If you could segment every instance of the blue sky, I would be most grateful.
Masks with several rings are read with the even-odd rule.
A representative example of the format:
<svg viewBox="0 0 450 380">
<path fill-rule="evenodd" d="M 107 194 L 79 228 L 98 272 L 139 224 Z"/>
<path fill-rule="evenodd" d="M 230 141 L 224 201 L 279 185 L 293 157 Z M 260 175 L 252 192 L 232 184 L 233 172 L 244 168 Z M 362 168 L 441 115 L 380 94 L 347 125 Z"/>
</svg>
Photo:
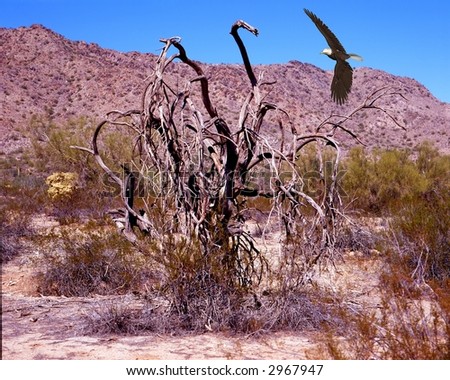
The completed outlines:
<svg viewBox="0 0 450 380">
<path fill-rule="evenodd" d="M 9 28 L 40 23 L 70 39 L 97 43 L 103 47 L 122 51 L 159 52 L 161 37 L 181 36 L 190 58 L 209 63 L 241 63 L 238 50 L 229 32 L 232 23 L 238 19 L 243 19 L 260 30 L 260 36 L 256 38 L 249 33 L 241 32 L 249 52 L 252 63 L 281 63 L 296 60 L 313 64 L 329 71 L 335 66 L 333 62 L 319 53 L 326 45 L 325 40 L 309 19 L 303 12 L 303 8 L 308 8 L 321 18 L 338 37 L 348 52 L 358 53 L 364 57 L 364 63 L 352 61 L 354 67 L 365 66 L 386 71 L 392 74 L 414 78 L 423 84 L 440 100 L 450 102 L 450 1 L 444 0 L 303 0 L 225 0 L 221 1 L 207 0 L 190 1 L 172 0 L 109 0 L 0 0 L 0 26 Z"/>
</svg>

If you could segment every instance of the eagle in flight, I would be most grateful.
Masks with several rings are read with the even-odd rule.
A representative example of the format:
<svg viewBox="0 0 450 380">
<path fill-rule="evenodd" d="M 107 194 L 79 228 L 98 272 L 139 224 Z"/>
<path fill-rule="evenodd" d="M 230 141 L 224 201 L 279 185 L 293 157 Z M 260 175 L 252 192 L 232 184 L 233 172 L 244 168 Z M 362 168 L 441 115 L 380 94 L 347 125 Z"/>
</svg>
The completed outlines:
<svg viewBox="0 0 450 380">
<path fill-rule="evenodd" d="M 325 48 L 321 53 L 336 61 L 334 72 L 334 75 L 331 86 L 331 95 L 333 100 L 340 105 L 344 104 L 348 97 L 352 84 L 352 77 L 353 71 L 351 65 L 345 60 L 352 58 L 359 61 L 363 61 L 363 58 L 356 54 L 347 53 L 340 42 L 334 34 L 315 14 L 308 10 L 304 9 L 305 12 L 314 23 L 325 38 L 330 48 Z"/>
</svg>

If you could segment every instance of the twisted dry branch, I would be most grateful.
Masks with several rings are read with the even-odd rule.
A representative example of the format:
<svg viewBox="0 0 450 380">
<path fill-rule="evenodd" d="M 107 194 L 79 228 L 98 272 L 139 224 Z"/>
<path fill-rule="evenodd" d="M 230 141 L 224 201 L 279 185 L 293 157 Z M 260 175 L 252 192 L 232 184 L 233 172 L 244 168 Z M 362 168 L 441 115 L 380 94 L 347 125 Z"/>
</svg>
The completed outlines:
<svg viewBox="0 0 450 380">
<path fill-rule="evenodd" d="M 287 245 L 292 246 L 303 266 L 294 282 L 304 282 L 314 268 L 324 257 L 333 260 L 335 241 L 339 230 L 341 201 L 338 189 L 338 173 L 341 156 L 339 143 L 333 136 L 337 128 L 362 143 L 357 134 L 344 125 L 363 109 L 382 110 L 399 126 L 395 119 L 377 103 L 382 97 L 396 95 L 387 88 L 375 92 L 359 107 L 346 116 L 332 116 L 324 120 L 317 128 L 315 133 L 293 136 L 291 145 L 285 143 L 283 123 L 278 121 L 282 138 L 279 144 L 271 143 L 264 128 L 267 115 L 279 112 L 288 117 L 287 113 L 271 103 L 263 101 L 260 95 L 262 86 L 271 88 L 276 82 L 263 82 L 257 80 L 238 30 L 242 27 L 257 36 L 259 31 L 240 19 L 232 26 L 231 33 L 240 51 L 251 88 L 241 107 L 236 131 L 220 116 L 210 96 L 209 82 L 200 64 L 189 58 L 178 37 L 160 40 L 164 45 L 155 67 L 154 72 L 141 97 L 141 108 L 123 112 L 114 110 L 97 126 L 92 139 L 92 148 L 75 147 L 94 155 L 99 166 L 122 188 L 123 215 L 127 221 L 126 236 L 135 243 L 138 239 L 134 231 L 135 226 L 160 242 L 177 233 L 199 240 L 204 257 L 218 254 L 232 279 L 245 287 L 260 281 L 268 264 L 253 237 L 243 230 L 247 199 L 260 197 L 272 200 L 269 216 L 275 215 L 284 227 Z M 124 181 L 102 159 L 98 142 L 101 130 L 109 124 L 125 128 L 134 135 L 136 157 L 130 166 L 137 170 L 134 174 L 126 173 Z M 317 182 L 322 192 L 316 196 L 305 188 L 305 173 L 300 169 L 303 152 L 308 145 L 317 145 Z M 186 81 L 183 88 L 174 89 L 167 68 L 174 64 L 176 58 L 194 71 L 195 77 Z M 144 197 L 144 209 L 135 210 L 135 182 L 139 178 L 153 190 Z M 335 152 L 331 159 L 332 173 L 327 173 L 321 152 L 327 146 Z M 251 182 L 252 177 L 261 173 L 270 176 L 268 188 Z M 193 95 L 196 83 L 200 84 L 200 96 L 206 115 L 202 112 Z M 160 209 L 159 220 L 154 216 L 154 208 Z M 167 56 L 171 47 L 176 49 L 177 53 Z M 331 130 L 321 131 L 331 126 Z"/>
</svg>

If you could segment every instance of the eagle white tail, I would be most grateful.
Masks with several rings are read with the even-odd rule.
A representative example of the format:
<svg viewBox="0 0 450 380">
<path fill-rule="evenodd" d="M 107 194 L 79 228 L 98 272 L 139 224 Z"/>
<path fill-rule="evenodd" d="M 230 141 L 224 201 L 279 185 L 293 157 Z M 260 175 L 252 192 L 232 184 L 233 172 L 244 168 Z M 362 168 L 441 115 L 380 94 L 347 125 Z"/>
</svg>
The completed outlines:
<svg viewBox="0 0 450 380">
<path fill-rule="evenodd" d="M 349 57 L 358 61 L 363 61 L 363 57 L 359 55 L 351 53 L 348 53 L 349 56 L 351 56 Z"/>
</svg>

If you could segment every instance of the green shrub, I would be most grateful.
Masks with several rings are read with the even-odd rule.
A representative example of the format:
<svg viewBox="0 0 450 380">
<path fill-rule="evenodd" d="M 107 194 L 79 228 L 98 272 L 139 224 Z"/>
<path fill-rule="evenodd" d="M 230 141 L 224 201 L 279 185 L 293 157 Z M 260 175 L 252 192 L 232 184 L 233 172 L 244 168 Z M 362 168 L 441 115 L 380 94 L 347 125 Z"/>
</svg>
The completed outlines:
<svg viewBox="0 0 450 380">
<path fill-rule="evenodd" d="M 58 124 L 41 116 L 33 116 L 26 132 L 30 138 L 32 150 L 35 160 L 35 168 L 42 173 L 48 175 L 54 172 L 76 172 L 83 181 L 92 181 L 102 173 L 96 164 L 93 156 L 81 150 L 72 148 L 74 146 L 90 147 L 93 131 L 97 125 L 96 121 L 85 117 L 70 119 L 65 124 Z M 102 152 L 105 163 L 114 170 L 120 171 L 121 167 L 116 165 L 132 163 L 134 142 L 128 139 L 122 128 L 127 127 L 111 127 L 103 132 L 99 140 L 99 147 Z"/>
<path fill-rule="evenodd" d="M 353 207 L 358 210 L 371 211 L 375 208 L 376 202 L 376 194 L 374 174 L 373 161 L 362 147 L 357 147 L 350 150 L 348 156 L 343 164 L 345 175 L 343 178 L 343 186 L 345 193 L 349 198 L 347 202 L 351 202 Z"/>
<path fill-rule="evenodd" d="M 389 219 L 389 234 L 385 236 L 384 248 L 387 255 L 384 272 L 380 276 L 379 292 L 381 297 L 377 310 L 364 309 L 357 311 L 343 307 L 342 318 L 350 322 L 351 327 L 341 339 L 336 339 L 337 332 L 333 331 L 328 335 L 327 344 L 328 353 L 334 358 L 366 359 L 370 358 L 387 359 L 450 359 L 450 292 L 450 175 L 450 156 L 442 155 L 426 142 L 410 152 L 396 150 L 367 153 L 361 148 L 352 149 L 345 163 L 347 172 L 344 178 L 344 187 L 353 201 L 353 207 L 371 215 L 380 214 Z"/>
<path fill-rule="evenodd" d="M 72 173 L 78 177 L 77 190 L 72 193 L 72 202 L 60 200 L 52 203 L 53 213 L 64 223 L 72 221 L 81 215 L 97 218 L 101 218 L 106 210 L 106 205 L 111 206 L 112 198 L 116 197 L 119 193 L 117 186 L 109 181 L 109 177 L 98 167 L 93 156 L 78 149 L 74 149 L 73 146 L 91 146 L 92 131 L 95 126 L 95 121 L 82 117 L 68 121 L 63 125 L 58 125 L 42 116 L 34 116 L 30 123 L 30 127 L 27 132 L 31 140 L 30 158 L 28 164 L 32 166 L 31 170 L 44 179 L 57 172 Z M 113 161 L 115 152 L 120 152 L 125 157 L 131 157 L 132 145 L 123 136 L 118 134 L 116 130 L 105 131 L 105 136 L 100 143 L 106 146 L 101 148 L 105 155 L 104 160 L 109 164 Z M 120 174 L 124 170 L 120 167 L 112 166 Z"/>
<path fill-rule="evenodd" d="M 332 182 L 332 175 L 335 167 L 336 153 L 335 149 L 328 146 L 321 147 L 317 144 L 309 144 L 303 149 L 302 149 L 297 157 L 296 163 L 299 176 L 304 182 L 303 191 L 319 202 L 327 192 Z M 343 174 L 341 171 L 339 175 Z"/>
<path fill-rule="evenodd" d="M 375 163 L 374 169 L 376 181 L 375 186 L 377 194 L 377 202 L 380 208 L 390 209 L 400 207 L 403 202 L 408 201 L 412 199 L 426 190 L 428 185 L 426 179 L 419 171 L 416 164 L 412 161 L 408 152 L 396 150 L 392 150 L 381 153 Z"/>
<path fill-rule="evenodd" d="M 94 160 L 85 153 L 69 147 L 76 145 L 90 145 L 90 134 L 92 129 L 93 121 L 87 119 L 82 117 L 77 119 L 70 120 L 63 125 L 58 125 L 51 120 L 42 116 L 34 115 L 31 119 L 29 127 L 25 132 L 31 140 L 31 150 L 34 168 L 45 177 L 55 172 L 74 172 L 80 175 L 80 179 L 88 177 L 97 171 L 95 167 Z"/>
<path fill-rule="evenodd" d="M 434 280 L 445 283 L 450 277 L 450 156 L 441 155 L 430 144 L 426 143 L 417 147 L 417 158 L 414 162 L 414 178 L 419 173 L 420 181 L 414 186 L 410 186 L 414 191 L 403 190 L 408 196 L 402 197 L 392 215 L 391 227 L 399 248 L 398 254 L 405 262 L 414 278 L 420 281 L 427 281 Z"/>
<path fill-rule="evenodd" d="M 343 178 L 343 189 L 349 197 L 348 202 L 354 209 L 376 214 L 390 215 L 402 209 L 404 204 L 410 203 L 415 199 L 432 191 L 443 190 L 444 186 L 437 184 L 448 183 L 449 163 L 449 156 L 442 156 L 428 144 L 424 144 L 416 148 L 416 159 L 413 158 L 413 151 L 397 150 L 376 151 L 369 153 L 360 147 L 351 149 L 343 164 L 345 174 Z"/>
</svg>

